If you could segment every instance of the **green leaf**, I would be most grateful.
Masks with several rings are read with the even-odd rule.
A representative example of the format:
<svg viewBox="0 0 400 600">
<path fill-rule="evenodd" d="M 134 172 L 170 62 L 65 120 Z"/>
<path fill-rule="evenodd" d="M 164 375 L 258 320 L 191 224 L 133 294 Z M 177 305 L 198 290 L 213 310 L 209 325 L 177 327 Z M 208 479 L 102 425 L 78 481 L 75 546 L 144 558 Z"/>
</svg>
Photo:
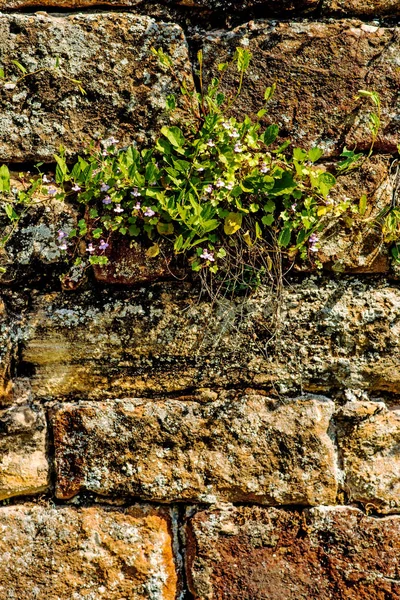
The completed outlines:
<svg viewBox="0 0 400 600">
<path fill-rule="evenodd" d="M 179 252 L 182 248 L 184 243 L 183 236 L 180 234 L 175 241 L 174 246 L 174 250 L 175 252 Z"/>
<path fill-rule="evenodd" d="M 367 208 L 367 196 L 364 194 L 363 194 L 360 199 L 359 204 L 359 213 L 362 217 L 365 213 Z"/>
<path fill-rule="evenodd" d="M 168 140 L 173 146 L 178 148 L 182 147 L 185 143 L 185 138 L 180 128 L 173 126 L 169 127 L 165 126 L 161 128 L 161 132 Z"/>
<path fill-rule="evenodd" d="M 224 231 L 226 235 L 231 235 L 238 231 L 241 228 L 243 215 L 240 213 L 236 213 L 230 212 L 225 219 L 224 224 Z"/>
<path fill-rule="evenodd" d="M 4 71 L 1 67 L 0 70 L 0 78 L 3 79 L 4 79 L 5 75 Z"/>
<path fill-rule="evenodd" d="M 264 99 L 267 103 L 272 97 L 276 89 L 276 85 L 275 83 L 271 86 L 266 88 L 265 92 L 264 93 Z"/>
<path fill-rule="evenodd" d="M 280 233 L 278 238 L 278 242 L 279 246 L 283 247 L 287 247 L 290 242 L 291 238 L 291 235 L 292 231 L 290 226 L 286 226 Z"/>
<path fill-rule="evenodd" d="M 320 173 L 317 179 L 317 184 L 320 191 L 323 196 L 326 197 L 329 193 L 330 189 L 336 184 L 336 179 L 332 174 L 327 172 L 322 172 L 324 173 Z"/>
<path fill-rule="evenodd" d="M 305 161 L 307 157 L 307 152 L 300 148 L 294 148 L 293 151 L 293 157 L 295 161 L 301 162 Z"/>
<path fill-rule="evenodd" d="M 293 193 L 292 192 L 297 188 L 297 184 L 294 180 L 290 172 L 285 171 L 280 179 L 276 179 L 274 186 L 269 192 L 269 194 L 276 196 Z"/>
<path fill-rule="evenodd" d="M 308 159 L 313 163 L 319 160 L 323 155 L 323 150 L 317 147 L 313 147 L 308 153 Z"/>
<path fill-rule="evenodd" d="M 174 110 L 176 107 L 176 100 L 175 95 L 171 94 L 169 94 L 166 98 L 166 106 L 168 110 Z"/>
<path fill-rule="evenodd" d="M 0 193 L 3 192 L 9 192 L 10 190 L 10 175 L 8 167 L 6 165 L 2 165 L 0 168 Z"/>
<path fill-rule="evenodd" d="M 156 226 L 157 230 L 160 235 L 170 235 L 174 233 L 174 227 L 173 223 L 169 222 L 170 223 L 163 223 L 159 221 Z"/>
<path fill-rule="evenodd" d="M 60 183 L 59 184 L 63 183 L 66 179 L 67 173 L 68 173 L 68 169 L 65 161 L 63 157 L 57 155 L 53 155 L 57 163 L 56 171 L 55 176 L 56 183 Z"/>
<path fill-rule="evenodd" d="M 270 226 L 273 224 L 274 220 L 274 215 L 272 214 L 267 215 L 263 216 L 261 220 L 264 225 L 266 226 Z"/>
<path fill-rule="evenodd" d="M 279 133 L 279 127 L 276 125 L 270 125 L 261 136 L 260 136 L 265 145 L 269 145 L 273 143 L 276 139 Z"/>
<path fill-rule="evenodd" d="M 250 212 L 252 212 L 254 213 L 258 211 L 260 207 L 259 204 L 255 203 L 251 203 L 249 206 Z"/>
<path fill-rule="evenodd" d="M 271 213 L 275 211 L 276 207 L 275 203 L 270 199 L 269 199 L 265 205 L 263 207 L 264 211 L 268 213 Z"/>
<path fill-rule="evenodd" d="M 27 69 L 20 64 L 17 60 L 12 60 L 12 63 L 24 74 L 28 73 L 27 72 Z"/>
</svg>

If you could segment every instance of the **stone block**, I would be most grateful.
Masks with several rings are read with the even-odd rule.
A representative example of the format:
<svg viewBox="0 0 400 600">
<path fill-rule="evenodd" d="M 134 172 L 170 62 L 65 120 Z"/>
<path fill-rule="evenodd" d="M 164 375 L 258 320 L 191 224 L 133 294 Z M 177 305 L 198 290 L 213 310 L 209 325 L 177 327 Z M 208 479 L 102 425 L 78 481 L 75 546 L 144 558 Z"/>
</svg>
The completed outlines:
<svg viewBox="0 0 400 600">
<path fill-rule="evenodd" d="M 267 288 L 261 288 L 246 301 L 222 299 L 214 305 L 200 299 L 198 290 L 186 284 L 167 282 L 129 291 L 103 289 L 99 294 L 90 289 L 79 293 L 34 293 L 29 311 L 24 316 L 24 327 L 20 330 L 22 366 L 31 374 L 32 391 L 37 398 L 92 399 L 162 396 L 169 393 L 193 398 L 193 391 L 201 389 L 263 389 L 271 395 L 311 393 L 342 394 L 347 388 L 375 394 L 385 392 L 400 394 L 400 293 L 397 285 L 384 279 L 368 281 L 353 277 L 333 280 L 314 276 L 301 281 L 291 280 L 278 298 Z M 277 307 L 280 312 L 279 332 L 273 337 Z"/>
<path fill-rule="evenodd" d="M 169 121 L 165 111 L 166 95 L 179 91 L 179 82 L 168 72 L 164 72 L 151 52 L 151 47 L 162 48 L 173 58 L 175 68 L 180 77 L 192 85 L 191 70 L 186 43 L 181 28 L 176 24 L 159 23 L 148 17 L 125 13 L 105 13 L 60 15 L 33 14 L 0 14 L 0 52 L 7 79 L 17 84 L 15 88 L 2 87 L 0 102 L 0 161 L 24 162 L 41 160 L 51 162 L 61 144 L 66 147 L 68 155 L 81 153 L 91 140 L 99 141 L 112 136 L 118 139 L 120 147 L 135 141 L 146 144 L 155 137 L 161 124 Z M 16 83 L 22 73 L 11 63 L 17 59 L 30 75 Z M 79 80 L 86 94 L 82 94 L 72 79 Z M 58 57 L 61 67 L 54 69 Z"/>
<path fill-rule="evenodd" d="M 43 408 L 37 406 L 19 405 L 0 411 L 0 500 L 15 496 L 33 494 L 47 490 L 49 485 L 49 467 L 47 459 L 47 427 Z"/>
<path fill-rule="evenodd" d="M 294 22 L 252 21 L 229 32 L 217 31 L 208 33 L 203 46 L 205 58 L 205 73 L 216 73 L 217 64 L 225 62 L 232 56 L 237 46 L 243 46 L 254 54 L 249 69 L 244 79 L 243 92 L 233 105 L 239 118 L 248 113 L 254 114 L 262 107 L 265 88 L 275 82 L 277 86 L 276 94 L 269 104 L 265 123 L 276 123 L 280 126 L 281 136 L 291 139 L 295 144 L 309 148 L 318 144 L 328 155 L 339 155 L 344 146 L 368 150 L 371 143 L 371 135 L 368 125 L 368 115 L 373 109 L 371 105 L 354 99 L 359 89 L 378 90 L 382 105 L 382 127 L 374 149 L 395 154 L 398 141 L 398 90 L 400 82 L 398 63 L 400 40 L 397 28 L 371 26 L 356 20 L 341 20 L 329 22 Z M 224 74 L 223 90 L 232 95 L 238 84 L 237 68 L 233 68 Z"/>
<path fill-rule="evenodd" d="M 361 511 L 348 507 L 320 507 L 302 512 L 256 507 L 227 507 L 196 513 L 189 519 L 187 529 L 188 559 L 188 584 L 194 600 L 373 600 L 389 598 L 394 600 L 400 598 L 400 516 L 394 516 L 383 519 L 368 517 Z"/>
<path fill-rule="evenodd" d="M 178 593 L 177 574 L 174 562 L 170 515 L 167 510 L 143 506 L 133 506 L 124 510 L 97 506 L 85 508 L 26 504 L 0 508 L 0 597 L 5 599 L 48 600 L 123 600 L 175 600 Z"/>
<path fill-rule="evenodd" d="M 384 16 L 394 16 L 400 14 L 400 5 L 398 0 L 323 0 L 322 7 L 322 14 L 327 14 L 357 16 L 361 16 L 373 18 Z"/>
<path fill-rule="evenodd" d="M 270 504 L 328 504 L 335 501 L 337 488 L 334 447 L 327 433 L 334 407 L 332 402 L 322 397 L 305 397 L 282 403 L 258 395 L 230 396 L 207 404 L 174 400 L 131 400 L 60 405 L 52 414 L 57 478 L 56 493 L 59 498 L 67 499 L 84 489 L 106 496 L 133 496 L 154 501 L 255 502 Z"/>
<path fill-rule="evenodd" d="M 338 440 L 345 476 L 345 489 L 350 502 L 359 502 L 364 504 L 367 510 L 383 513 L 394 513 L 399 512 L 400 506 L 400 410 L 390 410 L 381 402 L 353 401 L 346 404 L 338 413 Z"/>
</svg>

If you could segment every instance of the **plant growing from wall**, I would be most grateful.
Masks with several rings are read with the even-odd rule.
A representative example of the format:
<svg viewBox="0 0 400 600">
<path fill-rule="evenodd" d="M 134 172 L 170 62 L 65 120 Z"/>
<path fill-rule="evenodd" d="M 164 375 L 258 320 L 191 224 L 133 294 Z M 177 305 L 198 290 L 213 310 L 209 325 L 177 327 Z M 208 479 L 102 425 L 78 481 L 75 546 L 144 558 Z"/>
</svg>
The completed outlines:
<svg viewBox="0 0 400 600">
<path fill-rule="evenodd" d="M 348 200 L 334 202 L 329 195 L 337 179 L 319 162 L 324 152 L 316 146 L 307 151 L 300 148 L 290 149 L 290 141 L 278 142 L 279 128 L 274 123 L 263 129 L 261 123 L 275 90 L 274 84 L 265 90 L 264 105 L 253 119 L 246 115 L 241 121 L 229 115 L 231 107 L 242 90 L 244 75 L 250 64 L 251 52 L 238 47 L 234 59 L 238 73 L 238 87 L 234 96 L 226 97 L 221 90 L 221 81 L 229 65 L 225 63 L 218 66 L 218 74 L 207 87 L 204 82 L 202 53 L 198 53 L 200 92 L 192 91 L 181 81 L 182 98 L 167 96 L 167 109 L 172 115 L 180 102 L 188 113 L 187 126 L 181 128 L 176 125 L 162 127 L 159 139 L 152 147 L 140 149 L 134 144 L 126 148 L 118 148 L 118 141 L 110 137 L 97 147 L 93 144 L 70 169 L 62 152 L 56 156 L 55 186 L 50 184 L 45 190 L 57 199 L 74 198 L 83 208 L 77 228 L 70 232 L 58 231 L 59 248 L 77 264 L 105 265 L 108 261 L 108 249 L 116 235 L 136 239 L 147 246 L 147 256 L 155 259 L 164 243 L 176 254 L 185 254 L 194 272 L 213 274 L 227 288 L 253 287 L 280 265 L 282 256 L 290 262 L 299 259 L 317 267 L 321 233 L 327 225 L 345 213 L 365 213 L 365 197 L 357 205 Z M 18 221 L 18 206 L 27 206 L 44 182 L 41 177 L 32 178 L 26 190 L 11 196 L 7 166 L 0 167 L 0 191 L 3 195 L 3 207 L 12 224 Z M 369 115 L 372 138 L 369 158 L 380 127 L 380 101 L 377 93 L 363 90 L 358 95 L 371 100 L 377 110 Z M 381 223 L 386 239 L 396 242 L 399 238 L 400 211 L 393 207 Z M 339 173 L 358 167 L 365 155 L 344 149 L 338 168 Z M 161 50 L 152 50 L 164 69 L 174 72 L 173 61 Z M 75 256 L 80 240 L 86 240 L 85 256 Z"/>
</svg>

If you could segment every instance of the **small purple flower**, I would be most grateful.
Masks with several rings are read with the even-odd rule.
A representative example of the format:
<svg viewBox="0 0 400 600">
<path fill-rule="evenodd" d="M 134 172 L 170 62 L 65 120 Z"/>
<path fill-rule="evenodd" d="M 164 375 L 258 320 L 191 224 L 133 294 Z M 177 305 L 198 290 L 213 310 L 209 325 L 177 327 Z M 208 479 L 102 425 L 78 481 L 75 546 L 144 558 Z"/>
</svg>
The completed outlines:
<svg viewBox="0 0 400 600">
<path fill-rule="evenodd" d="M 136 187 L 129 193 L 134 197 L 139 197 L 141 196 L 140 192 L 139 192 L 137 187 Z"/>
<path fill-rule="evenodd" d="M 89 243 L 86 250 L 87 252 L 91 253 L 95 252 L 95 249 L 92 243 Z"/>
<path fill-rule="evenodd" d="M 222 125 L 226 130 L 229 130 L 231 127 L 230 123 L 228 122 L 223 122 Z"/>
<path fill-rule="evenodd" d="M 112 204 L 111 203 L 112 201 L 109 195 L 107 195 L 103 198 L 102 203 L 106 205 Z"/>
<path fill-rule="evenodd" d="M 115 146 L 119 141 L 120 140 L 116 140 L 112 135 L 111 137 L 105 140 L 103 140 L 103 143 L 106 147 L 111 146 Z"/>
<path fill-rule="evenodd" d="M 66 251 L 68 247 L 66 242 L 63 242 L 62 244 L 58 246 L 59 250 Z"/>
<path fill-rule="evenodd" d="M 107 150 L 103 150 L 101 154 L 103 155 L 101 156 L 105 156 L 104 157 L 108 155 L 108 154 Z"/>
<path fill-rule="evenodd" d="M 228 134 L 229 136 L 230 137 L 236 139 L 240 137 L 240 134 L 236 131 L 238 130 L 233 130 L 232 132 Z"/>
<path fill-rule="evenodd" d="M 150 207 L 143 207 L 144 212 L 144 216 L 151 217 L 156 214 L 155 213 Z"/>
<path fill-rule="evenodd" d="M 100 188 L 100 191 L 103 192 L 107 192 L 110 188 L 110 186 L 104 183 L 103 182 Z"/>
<path fill-rule="evenodd" d="M 209 185 L 205 187 L 204 190 L 205 193 L 211 194 L 213 190 L 213 186 L 211 185 Z"/>
<path fill-rule="evenodd" d="M 49 194 L 47 195 L 54 196 L 56 193 L 57 195 L 57 189 L 53 188 L 48 188 L 47 193 Z"/>
<path fill-rule="evenodd" d="M 225 186 L 228 190 L 232 190 L 234 188 L 234 184 L 231 182 L 227 183 Z"/>
<path fill-rule="evenodd" d="M 206 145 L 209 147 L 215 147 L 215 144 L 212 139 L 209 139 Z"/>
<path fill-rule="evenodd" d="M 260 171 L 261 173 L 266 174 L 269 170 L 269 168 L 268 168 L 266 163 L 264 161 L 261 166 Z"/>
<path fill-rule="evenodd" d="M 81 191 L 81 187 L 79 185 L 75 184 L 76 185 L 72 186 L 71 190 L 75 192 L 77 192 Z"/>
<path fill-rule="evenodd" d="M 157 182 L 155 181 L 151 182 L 148 184 L 151 186 L 156 186 L 157 184 Z"/>
<path fill-rule="evenodd" d="M 240 153 L 243 152 L 243 148 L 241 144 L 239 143 L 237 143 L 234 148 L 234 152 L 236 153 Z"/>
<path fill-rule="evenodd" d="M 109 246 L 109 244 L 105 241 L 102 239 L 100 240 L 99 249 L 102 250 L 106 250 Z"/>
<path fill-rule="evenodd" d="M 48 178 L 46 174 L 45 173 L 42 177 L 42 182 L 45 183 L 50 183 L 51 181 L 52 180 Z"/>
<path fill-rule="evenodd" d="M 297 205 L 296 203 L 295 203 L 291 205 L 291 209 L 292 211 L 296 211 Z"/>
<path fill-rule="evenodd" d="M 114 212 L 119 213 L 125 212 L 124 211 L 124 209 L 120 207 L 122 206 L 119 204 L 118 203 L 114 209 Z"/>
<path fill-rule="evenodd" d="M 309 240 L 308 240 L 310 244 L 314 244 L 318 242 L 319 240 L 318 236 L 314 233 L 310 235 Z"/>
<path fill-rule="evenodd" d="M 134 210 L 140 210 L 141 208 L 141 203 L 139 202 L 138 201 L 134 207 L 133 206 Z"/>
<path fill-rule="evenodd" d="M 216 260 L 215 259 L 212 252 L 209 252 L 208 249 L 203 249 L 203 253 L 199 257 L 212 262 Z"/>
<path fill-rule="evenodd" d="M 65 233 L 62 229 L 59 229 L 57 233 L 58 235 L 58 240 L 62 240 L 63 238 L 67 237 L 66 231 Z"/>
<path fill-rule="evenodd" d="M 225 184 L 221 178 L 219 178 L 216 183 L 216 187 L 220 188 L 225 187 Z"/>
</svg>

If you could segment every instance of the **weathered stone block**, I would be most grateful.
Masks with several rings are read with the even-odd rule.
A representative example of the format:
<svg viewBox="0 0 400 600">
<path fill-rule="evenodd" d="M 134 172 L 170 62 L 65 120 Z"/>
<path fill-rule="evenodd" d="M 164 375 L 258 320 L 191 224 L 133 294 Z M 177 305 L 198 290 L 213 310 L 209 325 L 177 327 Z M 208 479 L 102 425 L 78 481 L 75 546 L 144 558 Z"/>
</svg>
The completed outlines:
<svg viewBox="0 0 400 600">
<path fill-rule="evenodd" d="M 121 147 L 133 141 L 147 142 L 155 135 L 161 123 L 167 119 L 165 112 L 165 99 L 168 94 L 179 90 L 179 84 L 169 72 L 164 72 L 151 52 L 152 47 L 161 48 L 172 56 L 177 73 L 192 84 L 190 63 L 182 30 L 178 25 L 157 22 L 151 18 L 124 13 L 100 13 L 87 15 L 53 16 L 44 14 L 26 15 L 0 15 L 0 53 L 7 77 L 16 82 L 21 73 L 11 63 L 15 58 L 32 74 L 20 81 L 14 89 L 2 88 L 0 100 L 0 161 L 21 161 L 38 160 L 53 161 L 53 154 L 58 151 L 61 144 L 67 148 L 68 154 L 81 152 L 91 140 L 99 140 L 113 136 L 118 139 Z M 87 95 L 82 95 L 72 79 L 79 80 Z M 56 57 L 60 57 L 60 69 L 54 70 Z"/>
<path fill-rule="evenodd" d="M 0 500 L 14 496 L 38 493 L 47 490 L 49 483 L 49 468 L 46 449 L 47 442 L 46 437 L 47 430 L 45 417 L 43 409 L 38 406 L 21 405 L 0 411 Z"/>
<path fill-rule="evenodd" d="M 386 15 L 389 16 L 394 16 L 400 14 L 400 5 L 398 0 L 323 0 L 322 7 L 322 11 L 329 14 L 333 13 L 337 15 L 362 16 L 377 17 Z"/>
<path fill-rule="evenodd" d="M 283 288 L 282 297 L 278 299 L 269 289 L 261 288 L 246 302 L 222 300 L 213 306 L 208 302 L 199 300 L 198 291 L 187 285 L 166 283 L 137 290 L 95 292 L 34 294 L 29 312 L 25 317 L 26 326 L 20 334 L 26 341 L 20 356 L 30 373 L 33 393 L 40 398 L 59 398 L 94 399 L 155 396 L 178 392 L 190 397 L 196 388 L 263 388 L 271 394 L 299 394 L 303 391 L 330 395 L 348 389 L 400 393 L 400 292 L 397 286 L 385 280 L 363 281 L 354 277 L 338 280 L 310 277 L 300 282 L 295 280 Z M 280 327 L 276 336 L 271 338 L 276 322 L 276 301 L 280 309 Z"/>
<path fill-rule="evenodd" d="M 271 14 L 280 14 L 289 11 L 295 10 L 299 12 L 310 11 L 318 7 L 319 0 L 182 0 L 166 0 L 165 4 L 173 6 L 179 6 L 200 8 L 222 12 L 234 10 L 241 12 L 256 7 L 264 7 L 266 11 Z M 124 7 L 128 10 L 129 8 L 146 6 L 147 9 L 151 9 L 151 4 L 146 0 L 45 0 L 41 2 L 41 6 L 45 7 L 60 8 L 72 8 L 76 9 L 93 6 L 116 7 Z M 38 6 L 35 0 L 0 0 L 0 10 L 34 7 Z"/>
<path fill-rule="evenodd" d="M 383 513 L 390 513 L 399 512 L 400 504 L 400 412 L 396 410 L 390 410 L 381 402 L 352 401 L 347 404 L 338 412 L 338 439 L 345 475 L 345 489 L 350 501 L 362 502 L 369 509 Z"/>
<path fill-rule="evenodd" d="M 169 511 L 143 506 L 136 506 L 123 510 L 100 507 L 85 508 L 41 506 L 26 504 L 20 506 L 0 508 L 0 596 L 5 599 L 18 598 L 52 600 L 68 599 L 103 600 L 175 600 L 177 596 L 177 576 L 174 562 Z"/>
<path fill-rule="evenodd" d="M 188 583 L 195 600 L 308 600 L 373 600 L 389 598 L 394 600 L 400 598 L 400 516 L 381 519 L 369 517 L 355 508 L 339 507 L 316 508 L 300 512 L 256 507 L 229 507 L 224 509 L 199 512 L 192 516 L 187 527 L 188 557 Z"/>
<path fill-rule="evenodd" d="M 371 142 L 371 135 L 368 125 L 368 115 L 373 108 L 354 99 L 359 89 L 378 89 L 382 104 L 382 127 L 375 148 L 387 152 L 395 152 L 398 141 L 398 90 L 400 82 L 398 63 L 400 44 L 398 29 L 370 26 L 354 20 L 343 20 L 329 23 L 315 22 L 290 22 L 253 21 L 230 32 L 211 32 L 204 43 L 205 71 L 209 74 L 216 72 L 217 64 L 227 60 L 237 46 L 243 46 L 254 54 L 244 82 L 243 92 L 234 105 L 238 116 L 251 112 L 256 113 L 262 106 L 265 88 L 276 81 L 277 87 L 276 94 L 268 106 L 267 121 L 279 124 L 282 135 L 305 147 L 321 146 L 329 156 L 341 153 L 343 146 L 367 149 Z M 237 88 L 238 72 L 233 68 L 224 75 L 223 89 L 230 94 Z"/>
<path fill-rule="evenodd" d="M 155 501 L 251 501 L 270 504 L 327 504 L 335 501 L 337 488 L 334 449 L 327 432 L 334 406 L 331 401 L 320 397 L 298 398 L 284 404 L 259 395 L 229 397 L 207 404 L 174 400 L 139 400 L 61 405 L 52 415 L 57 475 L 56 493 L 59 498 L 70 498 L 81 490 L 89 490 L 102 495 L 130 495 Z"/>
</svg>

